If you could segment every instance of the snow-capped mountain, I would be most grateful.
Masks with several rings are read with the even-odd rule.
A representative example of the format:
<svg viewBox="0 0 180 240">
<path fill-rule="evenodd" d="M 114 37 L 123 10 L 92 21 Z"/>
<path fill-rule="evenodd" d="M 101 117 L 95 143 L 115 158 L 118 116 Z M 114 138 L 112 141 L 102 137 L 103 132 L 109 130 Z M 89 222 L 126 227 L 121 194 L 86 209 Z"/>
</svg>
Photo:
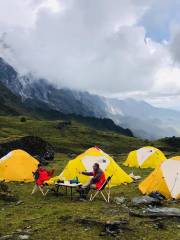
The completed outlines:
<svg viewBox="0 0 180 240">
<path fill-rule="evenodd" d="M 107 98 L 85 92 L 71 90 L 69 89 L 59 89 L 44 79 L 35 79 L 31 74 L 24 76 L 20 76 L 15 69 L 1 58 L 0 59 L 0 81 L 15 94 L 21 97 L 22 101 L 29 103 L 29 99 L 33 99 L 35 101 L 43 103 L 51 109 L 67 114 L 73 113 L 78 115 L 87 116 L 92 116 L 100 118 L 110 118 L 117 124 L 123 127 L 131 129 L 136 136 L 146 138 L 158 138 L 168 136 L 180 136 L 180 112 L 168 109 L 156 108 L 143 101 L 137 101 L 133 99 L 120 100 Z"/>
</svg>

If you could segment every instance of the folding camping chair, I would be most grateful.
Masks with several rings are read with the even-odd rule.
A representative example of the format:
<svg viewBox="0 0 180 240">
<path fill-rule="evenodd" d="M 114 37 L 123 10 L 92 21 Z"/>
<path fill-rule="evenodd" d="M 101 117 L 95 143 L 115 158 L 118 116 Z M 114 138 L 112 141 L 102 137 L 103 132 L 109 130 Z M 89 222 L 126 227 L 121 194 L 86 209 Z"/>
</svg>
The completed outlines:
<svg viewBox="0 0 180 240">
<path fill-rule="evenodd" d="M 45 185 L 44 184 L 40 185 L 39 185 L 36 183 L 37 179 L 36 175 L 34 172 L 33 174 L 35 182 L 35 184 L 31 194 L 32 195 L 37 191 L 39 190 L 42 194 L 44 196 L 48 195 L 47 194 L 50 190 L 51 189 L 47 189 L 46 193 L 45 191 L 44 193 L 43 188 Z M 54 174 L 55 170 L 54 169 L 50 171 L 47 171 L 49 176 L 49 179 L 46 180 L 49 180 Z"/>
<path fill-rule="evenodd" d="M 110 181 L 112 177 L 113 176 L 109 176 L 105 182 L 100 189 L 96 190 L 92 190 L 94 189 L 91 190 L 95 193 L 91 193 L 90 197 L 90 201 L 93 201 L 98 194 L 101 194 L 103 198 L 105 201 L 105 202 L 109 203 L 110 199 Z M 108 190 L 106 190 L 106 185 L 108 188 Z"/>
<path fill-rule="evenodd" d="M 43 186 L 38 185 L 35 183 L 34 187 L 31 194 L 32 195 L 37 191 L 39 190 L 42 194 L 44 197 L 46 194 L 45 192 L 44 194 L 43 187 Z"/>
</svg>

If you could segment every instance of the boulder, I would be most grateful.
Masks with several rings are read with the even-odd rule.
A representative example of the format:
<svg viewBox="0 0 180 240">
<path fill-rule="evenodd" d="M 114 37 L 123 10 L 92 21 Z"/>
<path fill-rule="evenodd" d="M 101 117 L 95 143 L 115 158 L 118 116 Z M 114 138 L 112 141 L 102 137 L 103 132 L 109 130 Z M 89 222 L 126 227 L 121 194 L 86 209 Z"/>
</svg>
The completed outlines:
<svg viewBox="0 0 180 240">
<path fill-rule="evenodd" d="M 9 202 L 16 202 L 18 200 L 13 194 L 0 192 L 0 200 L 3 200 Z"/>
<path fill-rule="evenodd" d="M 154 218 L 160 217 L 164 217 L 162 218 L 167 217 L 167 218 L 174 217 L 175 217 L 179 219 L 180 217 L 180 209 L 178 208 L 159 207 L 154 207 L 152 208 L 148 208 L 144 210 L 138 211 L 136 211 L 130 210 L 129 213 L 131 216 L 134 216 L 142 218 L 143 217 L 147 218 L 152 217 L 156 217 Z"/>
<path fill-rule="evenodd" d="M 1 237 L 0 236 L 0 240 L 9 240 L 13 239 L 13 235 L 5 235 Z"/>
<path fill-rule="evenodd" d="M 125 203 L 126 199 L 126 198 L 122 196 L 123 197 L 116 197 L 114 198 L 114 202 L 119 205 L 120 204 L 121 204 Z"/>
<path fill-rule="evenodd" d="M 4 181 L 0 181 L 0 192 L 10 192 L 10 191 L 7 185 Z"/>
<path fill-rule="evenodd" d="M 15 140 L 3 143 L 0 144 L 0 158 L 4 156 L 11 151 L 17 149 L 21 149 L 27 152 L 31 155 L 33 156 L 37 156 L 37 157 L 41 162 L 50 161 L 54 159 L 54 151 L 53 146 L 41 138 L 40 137 L 32 136 L 27 136 Z"/>
<path fill-rule="evenodd" d="M 122 220 L 118 221 L 107 222 L 104 224 L 104 228 L 100 234 L 100 236 L 117 236 L 115 235 L 121 233 L 125 231 L 128 231 L 132 230 L 128 227 L 128 221 L 126 220 Z"/>
<path fill-rule="evenodd" d="M 19 239 L 23 240 L 27 240 L 31 237 L 28 235 L 19 235 Z"/>
<path fill-rule="evenodd" d="M 166 216 L 169 217 L 167 216 L 171 217 L 169 216 L 174 217 L 180 217 L 180 209 L 178 208 L 173 208 L 164 207 L 160 208 L 147 208 L 145 211 L 145 213 L 150 214 L 152 216 Z"/>
<path fill-rule="evenodd" d="M 68 126 L 70 126 L 72 124 L 71 121 L 62 121 L 58 123 L 56 127 L 57 129 L 61 130 L 67 127 Z"/>
<path fill-rule="evenodd" d="M 149 196 L 143 196 L 139 197 L 134 197 L 131 201 L 133 205 L 133 206 L 148 205 L 153 205 L 160 204 L 160 200 L 158 199 L 153 198 Z"/>
<path fill-rule="evenodd" d="M 7 185 L 4 181 L 0 181 L 0 200 L 2 200 L 10 202 L 16 202 L 18 201 L 17 197 L 12 194 L 9 189 Z"/>
</svg>

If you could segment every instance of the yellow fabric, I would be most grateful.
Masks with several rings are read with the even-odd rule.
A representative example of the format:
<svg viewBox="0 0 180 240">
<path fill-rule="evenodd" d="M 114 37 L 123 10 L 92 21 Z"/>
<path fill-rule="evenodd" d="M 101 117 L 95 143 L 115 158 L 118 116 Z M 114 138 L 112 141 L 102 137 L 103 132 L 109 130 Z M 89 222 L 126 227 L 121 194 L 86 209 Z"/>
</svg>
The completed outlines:
<svg viewBox="0 0 180 240">
<path fill-rule="evenodd" d="M 180 192 L 176 197 L 176 199 L 180 199 Z"/>
<path fill-rule="evenodd" d="M 137 150 L 130 152 L 127 159 L 124 163 L 125 166 L 133 167 L 148 168 L 155 168 L 159 166 L 166 158 L 163 152 L 162 152 L 158 149 L 153 147 L 147 146 L 143 148 L 147 149 L 149 148 L 154 150 L 154 151 L 151 155 L 147 157 L 141 165 L 139 164 L 138 159 Z"/>
<path fill-rule="evenodd" d="M 161 164 L 165 159 L 166 161 L 166 158 L 163 152 L 156 148 L 155 149 L 154 147 L 155 151 L 152 155 L 147 158 L 141 166 L 141 168 L 155 168 L 161 165 Z"/>
<path fill-rule="evenodd" d="M 24 151 L 20 150 L 15 150 L 11 152 L 4 157 L 0 159 L 0 180 L 11 181 L 17 181 L 30 182 L 34 180 L 32 172 L 36 170 L 39 162 L 34 158 L 30 155 Z"/>
<path fill-rule="evenodd" d="M 138 169 L 139 165 L 139 164 L 137 160 L 137 152 L 135 149 L 133 152 L 132 150 L 129 154 L 127 159 L 124 163 L 125 166 L 133 167 L 137 167 Z"/>
<path fill-rule="evenodd" d="M 180 156 L 176 156 L 171 158 L 173 159 L 171 160 L 175 160 L 180 161 Z"/>
<path fill-rule="evenodd" d="M 82 154 L 78 156 L 73 160 L 69 161 L 67 165 L 63 171 L 60 175 L 49 180 L 48 183 L 51 184 L 55 183 L 58 180 L 69 180 L 78 177 L 79 181 L 83 184 L 87 183 L 89 181 L 90 177 L 79 174 L 79 172 L 83 171 L 87 170 L 86 169 L 83 162 L 82 161 L 85 157 L 90 156 L 93 160 L 93 157 L 103 156 L 110 161 L 109 162 L 109 163 L 105 170 L 105 172 L 106 178 L 113 175 L 111 182 L 110 181 L 111 186 L 116 186 L 121 184 L 122 183 L 128 183 L 132 182 L 132 178 L 123 171 L 110 156 L 106 154 L 102 151 L 100 149 L 94 148 L 90 148 Z"/>
<path fill-rule="evenodd" d="M 149 193 L 157 191 L 159 192 L 168 199 L 171 198 L 171 194 L 163 177 L 163 173 L 160 167 L 159 167 L 153 171 L 144 181 L 139 184 L 139 188 L 142 193 L 145 194 L 151 194 Z"/>
</svg>

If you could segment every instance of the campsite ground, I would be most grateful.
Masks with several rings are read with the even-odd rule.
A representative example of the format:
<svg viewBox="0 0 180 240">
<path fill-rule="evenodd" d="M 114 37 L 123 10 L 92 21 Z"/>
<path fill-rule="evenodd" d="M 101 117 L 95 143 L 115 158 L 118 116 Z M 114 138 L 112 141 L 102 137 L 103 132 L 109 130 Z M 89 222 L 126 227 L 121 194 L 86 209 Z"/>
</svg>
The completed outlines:
<svg viewBox="0 0 180 240">
<path fill-rule="evenodd" d="M 92 203 L 88 201 L 82 202 L 78 201 L 78 197 L 76 194 L 72 202 L 68 196 L 57 196 L 50 194 L 45 197 L 43 197 L 39 192 L 32 196 L 30 195 L 33 185 L 32 183 L 9 183 L 9 186 L 13 191 L 23 202 L 17 206 L 16 203 L 5 203 L 0 201 L 0 234 L 5 235 L 13 235 L 13 239 L 18 239 L 17 235 L 24 233 L 30 232 L 30 238 L 35 240 L 40 239 L 48 240 L 53 239 L 71 240 L 84 239 L 123 239 L 127 240 L 132 239 L 142 239 L 151 240 L 158 239 L 169 240 L 167 239 L 178 240 L 180 237 L 180 222 L 176 219 L 167 219 L 167 218 L 160 220 L 160 228 L 151 218 L 141 218 L 129 216 L 126 206 L 129 208 L 133 209 L 130 202 L 133 197 L 141 195 L 138 189 L 138 183 L 134 183 L 117 187 L 112 189 L 112 200 L 111 204 L 107 204 L 99 198 Z M 116 236 L 116 238 L 112 236 L 99 236 L 103 229 L 101 225 L 108 221 L 110 222 L 116 220 L 128 220 L 128 226 L 129 230 L 126 230 Z M 57 170 L 57 175 L 61 169 L 62 170 L 69 158 L 64 154 L 57 154 L 55 162 L 53 165 Z M 113 200 L 116 196 L 123 196 L 127 199 L 124 204 L 117 205 Z M 133 169 L 134 173 L 142 176 L 143 177 L 147 175 L 150 170 Z M 165 202 L 165 206 L 171 206 L 180 207 L 178 203 Z M 124 159 L 125 155 L 121 155 L 116 159 L 120 165 Z M 86 221 L 80 221 L 83 219 L 90 219 L 91 224 L 87 224 Z M 129 173 L 133 170 L 122 167 Z"/>
<path fill-rule="evenodd" d="M 161 239 L 166 240 L 176 240 L 180 239 L 180 222 L 176 219 L 160 219 L 158 223 L 149 218 L 141 218 L 130 216 L 126 208 L 135 209 L 131 204 L 131 199 L 136 196 L 142 196 L 138 189 L 138 182 L 126 185 L 122 185 L 112 189 L 112 201 L 108 205 L 99 198 L 95 201 L 91 203 L 88 201 L 82 202 L 78 200 L 78 195 L 76 195 L 72 202 L 68 196 L 57 196 L 50 194 L 44 197 L 39 193 L 32 196 L 30 194 L 33 187 L 33 183 L 7 183 L 14 194 L 18 196 L 21 201 L 19 204 L 6 202 L 0 200 L 0 238 L 9 235 L 9 239 L 19 239 L 19 235 L 28 234 L 32 240 L 42 239 L 47 240 L 54 239 L 70 240 L 87 239 L 111 239 L 138 240 L 142 239 L 147 240 Z M 126 159 L 128 151 L 152 143 L 134 138 L 126 137 L 114 132 L 104 131 L 100 131 L 74 121 L 64 129 L 57 129 L 57 125 L 60 121 L 49 121 L 29 119 L 25 122 L 21 122 L 19 117 L 0 117 L 0 124 L 1 128 L 0 135 L 0 142 L 4 142 L 24 136 L 31 135 L 35 135 L 41 137 L 52 144 L 55 148 L 56 154 L 55 161 L 48 166 L 48 168 L 56 168 L 56 175 L 63 169 L 67 162 L 72 158 L 72 154 L 79 154 L 90 146 L 97 145 L 107 152 L 113 154 L 114 158 L 127 173 L 133 172 L 143 177 L 147 176 L 150 170 L 145 170 L 125 168 L 121 163 Z M 108 221 L 110 222 L 115 220 L 127 220 L 129 230 L 125 230 L 116 236 L 99 236 L 103 229 L 103 225 Z M 118 205 L 113 201 L 114 197 L 121 197 L 123 195 L 126 199 L 125 203 Z M 164 206 L 179 207 L 179 203 L 165 202 Z M 162 141 L 156 141 L 153 146 L 164 146 Z M 89 226 L 83 219 L 90 220 Z M 168 155 L 173 155 L 178 153 L 167 152 Z"/>
</svg>

